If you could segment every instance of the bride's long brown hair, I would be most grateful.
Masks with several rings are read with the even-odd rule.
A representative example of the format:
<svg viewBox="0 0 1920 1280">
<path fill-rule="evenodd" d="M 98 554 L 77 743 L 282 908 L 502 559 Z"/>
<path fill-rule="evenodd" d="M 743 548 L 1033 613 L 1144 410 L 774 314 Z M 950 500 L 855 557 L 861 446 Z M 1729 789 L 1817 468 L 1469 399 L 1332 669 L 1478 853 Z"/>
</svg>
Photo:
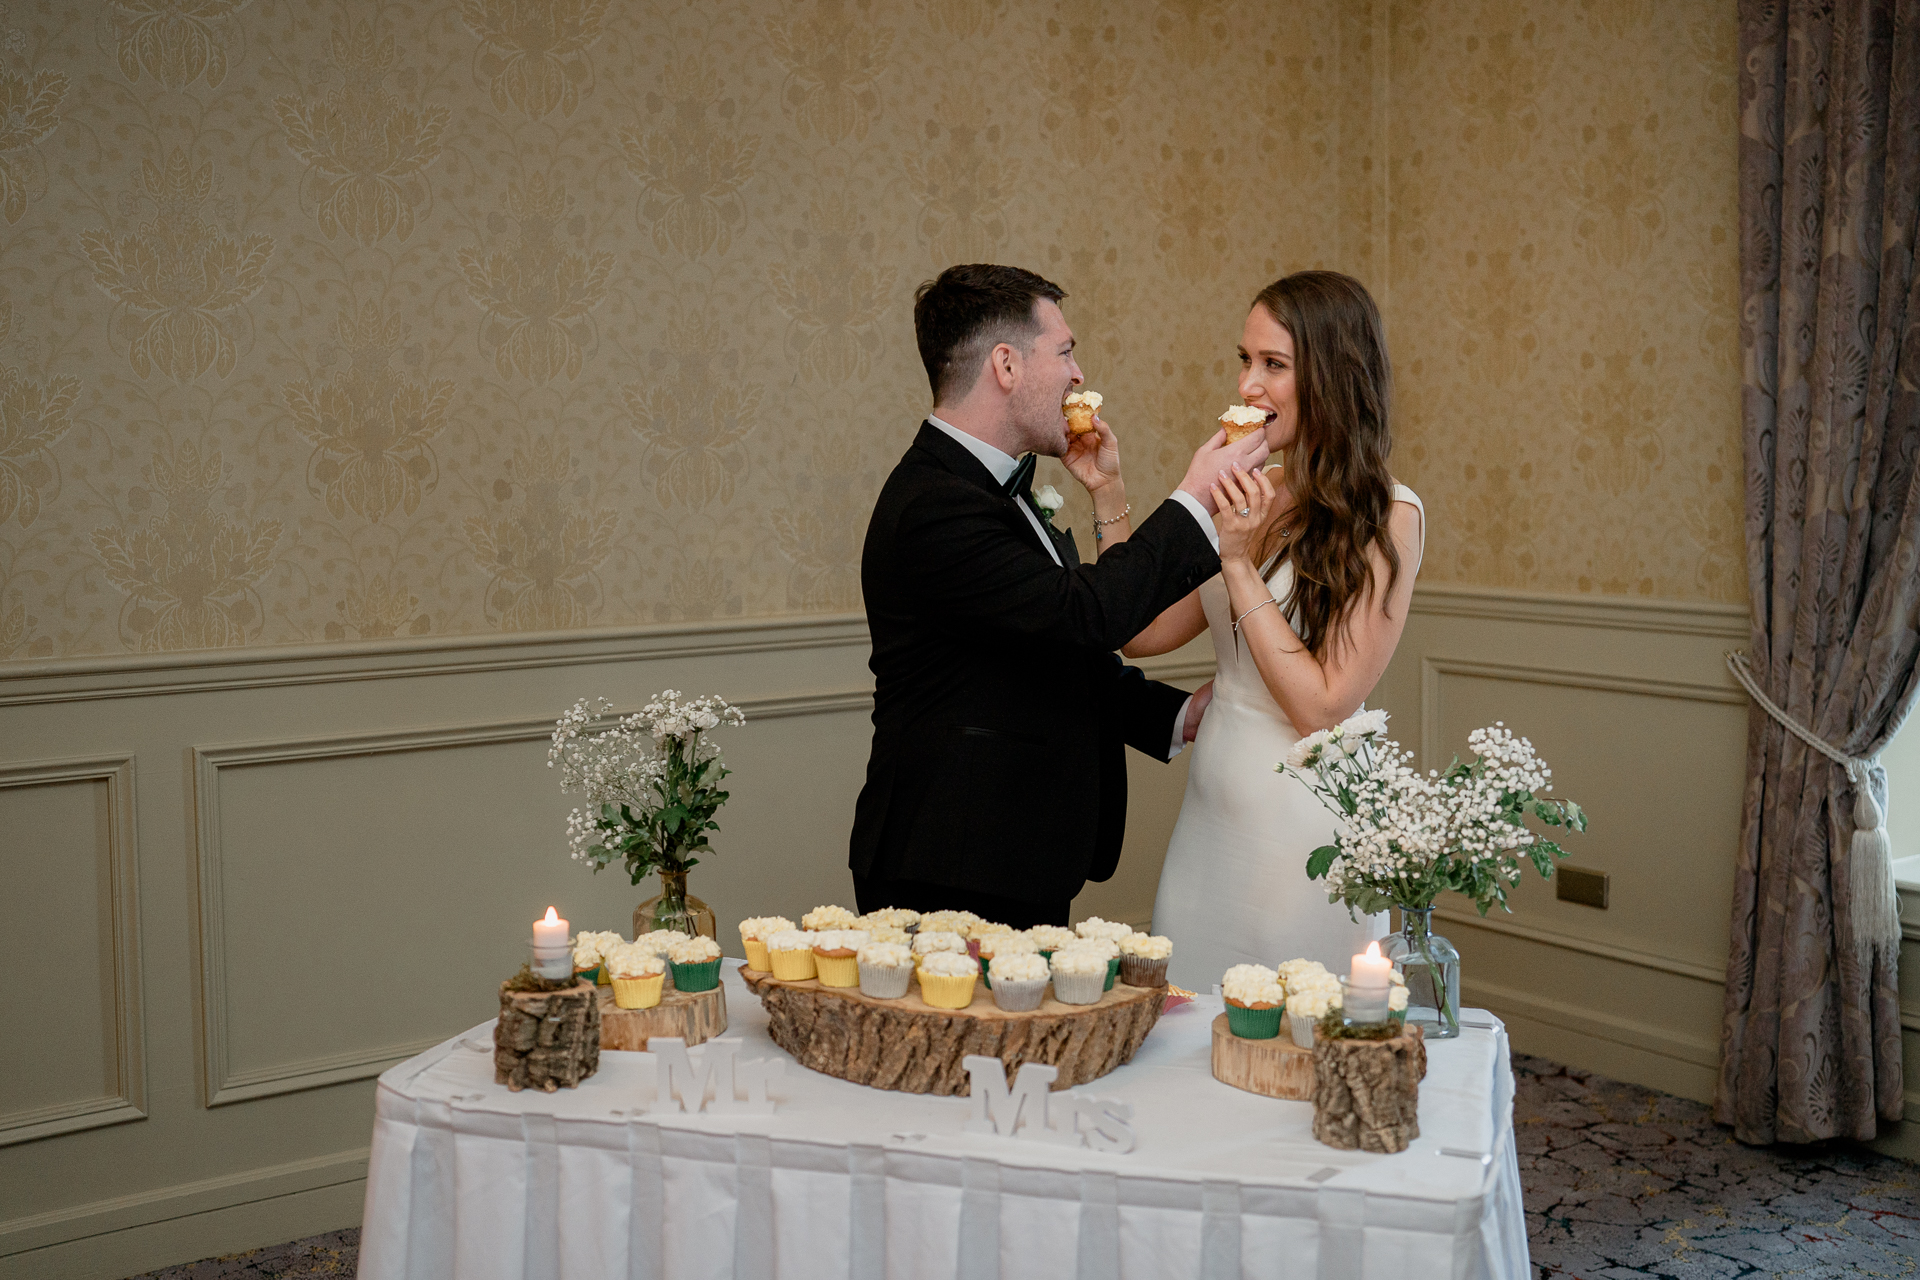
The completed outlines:
<svg viewBox="0 0 1920 1280">
<path fill-rule="evenodd" d="M 1293 342 L 1299 430 L 1288 456 L 1285 479 L 1297 503 L 1287 523 L 1292 535 L 1283 539 L 1279 521 L 1270 525 L 1256 548 L 1255 564 L 1294 562 L 1294 582 L 1285 607 L 1300 621 L 1300 637 L 1316 657 L 1324 659 L 1332 638 L 1343 631 L 1374 580 L 1368 549 L 1377 541 L 1388 564 L 1387 591 L 1391 592 L 1400 570 L 1400 558 L 1388 530 L 1393 490 L 1389 471 L 1391 374 L 1380 316 L 1372 298 L 1358 280 L 1337 272 L 1315 270 L 1288 275 L 1264 288 L 1254 301 L 1290 332 Z"/>
</svg>

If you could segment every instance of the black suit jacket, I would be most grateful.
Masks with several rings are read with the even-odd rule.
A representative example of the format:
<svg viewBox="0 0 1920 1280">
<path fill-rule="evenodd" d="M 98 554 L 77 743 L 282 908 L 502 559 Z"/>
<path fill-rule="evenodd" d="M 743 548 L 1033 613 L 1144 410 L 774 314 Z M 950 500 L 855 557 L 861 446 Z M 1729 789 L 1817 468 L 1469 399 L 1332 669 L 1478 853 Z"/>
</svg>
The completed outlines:
<svg viewBox="0 0 1920 1280">
<path fill-rule="evenodd" d="M 887 480 L 869 525 L 861 564 L 876 683 L 872 753 L 852 832 L 850 866 L 856 876 L 923 881 L 1037 902 L 1067 901 L 1090 879 L 1106 880 L 1116 867 L 1124 832 L 1126 781 L 1123 742 L 1164 761 L 1184 692 L 1123 665 L 1113 652 L 1220 569 L 1217 554 L 1191 513 L 1168 501 L 1094 564 L 1053 563 L 1020 507 L 967 450 L 928 422 Z"/>
</svg>

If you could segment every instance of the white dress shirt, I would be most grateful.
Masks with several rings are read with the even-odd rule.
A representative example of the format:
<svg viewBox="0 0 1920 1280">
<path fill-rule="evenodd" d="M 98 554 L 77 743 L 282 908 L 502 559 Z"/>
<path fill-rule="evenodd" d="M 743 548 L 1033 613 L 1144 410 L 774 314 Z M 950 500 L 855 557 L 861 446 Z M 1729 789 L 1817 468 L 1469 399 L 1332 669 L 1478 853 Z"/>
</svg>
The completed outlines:
<svg viewBox="0 0 1920 1280">
<path fill-rule="evenodd" d="M 927 421 L 963 447 L 987 469 L 997 484 L 1004 487 L 1018 467 L 1018 460 L 1000 449 L 958 428 L 934 415 L 929 415 Z M 1177 490 L 1170 496 L 1192 514 L 1217 554 L 1219 546 L 1219 536 L 1210 516 L 1198 500 L 1181 490 Z M 1044 548 L 1057 565 L 1065 567 L 1052 540 L 1043 527 L 1032 503 L 1018 502 L 1020 507 Z M 1166 759 L 1170 760 L 1184 749 L 1184 723 L 1191 700 L 1191 695 L 1182 705 L 1174 721 L 1171 746 Z"/>
</svg>

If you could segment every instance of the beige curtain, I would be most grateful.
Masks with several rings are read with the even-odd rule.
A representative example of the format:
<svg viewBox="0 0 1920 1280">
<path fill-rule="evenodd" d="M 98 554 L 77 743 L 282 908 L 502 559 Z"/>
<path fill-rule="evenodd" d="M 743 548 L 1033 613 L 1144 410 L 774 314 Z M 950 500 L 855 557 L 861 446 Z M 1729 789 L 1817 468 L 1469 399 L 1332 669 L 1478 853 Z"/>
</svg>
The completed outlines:
<svg viewBox="0 0 1920 1280">
<path fill-rule="evenodd" d="M 1920 304 L 1914 268 L 1917 205 L 1920 201 L 1920 0 L 1740 0 L 1740 196 L 1747 544 L 1752 613 L 1751 660 L 1760 688 L 1803 726 L 1848 757 L 1876 756 L 1914 704 L 1920 633 Z M 1855 797 L 1845 769 L 1804 745 L 1757 705 L 1751 710 L 1740 864 L 1737 868 L 1716 1116 L 1747 1143 L 1869 1137 L 1902 1114 L 1901 1034 L 1896 987 L 1898 925 L 1877 927 L 1875 894 L 1854 890 Z M 1887 805 L 1886 775 L 1876 766 L 1867 780 L 1874 800 Z"/>
</svg>

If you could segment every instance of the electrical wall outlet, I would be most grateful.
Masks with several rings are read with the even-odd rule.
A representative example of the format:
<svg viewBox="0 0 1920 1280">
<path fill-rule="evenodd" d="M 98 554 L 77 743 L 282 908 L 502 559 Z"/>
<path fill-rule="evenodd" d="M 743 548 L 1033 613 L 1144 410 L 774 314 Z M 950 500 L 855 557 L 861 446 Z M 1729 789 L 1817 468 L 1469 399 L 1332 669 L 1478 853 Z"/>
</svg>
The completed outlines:
<svg viewBox="0 0 1920 1280">
<path fill-rule="evenodd" d="M 1602 909 L 1608 908 L 1610 877 L 1607 872 L 1563 864 L 1555 869 L 1556 897 L 1561 900 Z"/>
</svg>

